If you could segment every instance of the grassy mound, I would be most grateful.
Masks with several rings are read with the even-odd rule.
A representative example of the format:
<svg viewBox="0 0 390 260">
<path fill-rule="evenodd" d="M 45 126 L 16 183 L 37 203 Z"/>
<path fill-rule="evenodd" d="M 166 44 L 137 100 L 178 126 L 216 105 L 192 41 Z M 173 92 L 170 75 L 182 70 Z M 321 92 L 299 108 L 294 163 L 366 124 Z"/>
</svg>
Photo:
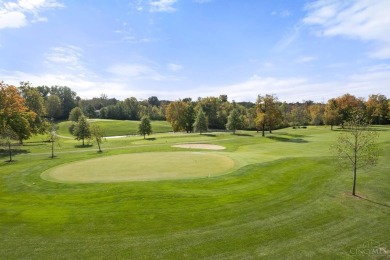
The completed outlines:
<svg viewBox="0 0 390 260">
<path fill-rule="evenodd" d="M 158 153 L 148 153 L 126 154 L 80 161 L 58 166 L 47 171 L 41 175 L 42 178 L 51 181 L 69 183 L 99 183 L 112 182 L 135 181 L 175 179 L 184 179 L 188 178 L 211 177 L 224 173 L 229 170 L 234 166 L 234 161 L 229 157 L 217 154 L 193 152 L 162 152 Z"/>
</svg>

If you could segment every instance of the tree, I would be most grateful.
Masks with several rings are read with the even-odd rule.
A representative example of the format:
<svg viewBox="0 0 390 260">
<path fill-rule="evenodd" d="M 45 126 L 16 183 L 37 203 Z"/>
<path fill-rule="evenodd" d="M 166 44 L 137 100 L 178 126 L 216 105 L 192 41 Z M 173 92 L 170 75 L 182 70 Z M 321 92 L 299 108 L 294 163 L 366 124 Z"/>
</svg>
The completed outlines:
<svg viewBox="0 0 390 260">
<path fill-rule="evenodd" d="M 167 121 L 171 124 L 174 132 L 185 130 L 186 124 L 186 112 L 188 108 L 188 104 L 189 103 L 178 100 L 180 101 L 176 101 L 172 102 L 167 106 L 166 111 L 166 117 Z"/>
<path fill-rule="evenodd" d="M 7 162 L 12 162 L 12 146 L 14 142 L 17 138 L 17 135 L 10 127 L 6 127 L 1 133 L 1 140 L 4 145 L 8 147 L 9 161 Z"/>
<path fill-rule="evenodd" d="M 337 108 L 337 103 L 336 99 L 333 98 L 329 100 L 328 101 L 325 107 L 324 118 L 325 124 L 329 125 L 331 126 L 331 130 L 333 130 L 333 126 L 341 123 L 341 118 L 338 107 Z"/>
<path fill-rule="evenodd" d="M 240 113 L 239 113 L 238 109 L 234 108 L 231 112 L 228 117 L 228 121 L 226 125 L 226 128 L 233 131 L 233 134 L 235 134 L 235 131 L 240 128 L 241 128 L 242 124 L 242 118 Z"/>
<path fill-rule="evenodd" d="M 15 133 L 16 134 L 20 144 L 23 144 L 23 140 L 27 140 L 28 139 L 32 136 L 33 132 L 32 124 L 33 125 L 34 125 L 35 119 L 36 114 L 33 112 L 23 112 L 25 113 L 20 113 L 12 116 L 8 121 L 8 125 Z"/>
<path fill-rule="evenodd" d="M 126 98 L 124 102 L 129 112 L 129 116 L 128 116 L 130 120 L 139 120 L 139 110 L 140 108 L 138 100 L 134 97 L 130 97 L 132 98 Z"/>
<path fill-rule="evenodd" d="M 148 136 L 149 135 L 152 133 L 152 128 L 150 120 L 148 116 L 143 116 L 139 125 L 138 133 L 144 136 L 144 140 L 147 133 Z"/>
<path fill-rule="evenodd" d="M 56 95 L 50 95 L 47 99 L 46 104 L 46 108 L 47 116 L 50 118 L 57 119 L 61 118 L 62 114 L 61 102 L 60 98 Z"/>
<path fill-rule="evenodd" d="M 195 120 L 195 111 L 193 103 L 187 102 L 187 108 L 185 112 L 185 129 L 187 133 L 191 133 L 193 131 L 193 127 Z"/>
<path fill-rule="evenodd" d="M 362 113 L 355 112 L 346 123 L 346 129 L 338 136 L 337 141 L 334 147 L 337 155 L 340 160 L 340 167 L 351 165 L 353 172 L 353 182 L 352 195 L 356 196 L 356 188 L 357 170 L 362 167 L 367 166 L 372 166 L 376 164 L 378 156 L 378 148 L 376 142 L 378 136 L 377 132 L 371 131 Z"/>
<path fill-rule="evenodd" d="M 82 140 L 82 145 L 85 146 L 85 144 L 84 140 L 86 139 L 90 139 L 91 137 L 90 125 L 89 124 L 86 117 L 85 116 L 81 116 L 75 126 L 73 130 L 73 135 L 76 136 L 76 140 Z"/>
<path fill-rule="evenodd" d="M 198 110 L 193 127 L 194 127 L 194 131 L 199 133 L 202 134 L 202 132 L 207 132 L 208 128 L 208 124 L 207 119 L 204 112 L 203 113 L 203 109 L 200 107 Z"/>
<path fill-rule="evenodd" d="M 262 136 L 265 136 L 265 126 L 269 126 L 269 132 L 272 133 L 272 129 L 276 126 L 281 123 L 282 119 L 282 114 L 277 104 L 278 100 L 276 96 L 267 94 L 264 96 L 258 95 L 256 107 L 257 107 L 256 126 L 257 129 L 261 129 L 262 131 Z"/>
<path fill-rule="evenodd" d="M 102 143 L 104 135 L 104 131 L 103 130 L 100 126 L 96 124 L 92 124 L 91 127 L 91 134 L 92 136 L 96 141 L 97 142 L 99 151 L 97 152 L 102 152 L 100 144 Z"/>
<path fill-rule="evenodd" d="M 344 127 L 344 123 L 348 121 L 352 115 L 354 113 L 359 110 L 360 111 L 362 111 L 364 107 L 364 103 L 362 99 L 360 98 L 356 98 L 356 97 L 352 95 L 347 93 L 340 97 L 336 98 L 336 103 L 341 121 L 341 125 L 343 129 Z"/>
<path fill-rule="evenodd" d="M 24 140 L 29 138 L 33 133 L 33 125 L 36 117 L 36 113 L 28 110 L 25 104 L 25 100 L 20 94 L 16 87 L 7 85 L 0 81 L 0 133 L 6 129 L 10 128 L 17 136 L 20 143 Z"/>
<path fill-rule="evenodd" d="M 69 114 L 69 120 L 71 121 L 78 122 L 79 118 L 84 115 L 80 107 L 76 107 L 72 109 Z"/>
<path fill-rule="evenodd" d="M 77 96 L 76 92 L 72 91 L 69 87 L 65 86 L 52 86 L 50 89 L 50 94 L 58 96 L 60 100 L 61 110 L 60 115 L 61 113 L 60 118 L 65 119 L 69 117 L 70 112 L 76 105 Z"/>
<path fill-rule="evenodd" d="M 310 120 L 310 116 L 303 104 L 297 103 L 293 106 L 293 107 L 291 111 L 291 119 L 294 126 L 299 126 L 297 127 L 303 126 L 308 124 Z"/>
<path fill-rule="evenodd" d="M 51 144 L 51 158 L 53 158 L 55 157 L 54 152 L 54 143 L 58 142 L 60 138 L 59 137 L 57 134 L 56 130 L 57 128 L 53 121 L 52 123 L 49 130 L 47 131 L 48 133 L 48 140 Z"/>
<path fill-rule="evenodd" d="M 29 111 L 31 111 L 35 113 L 36 114 L 34 120 L 30 122 L 31 132 L 34 134 L 44 134 L 46 131 L 46 125 L 47 123 L 44 118 L 46 114 L 46 110 L 43 98 L 39 92 L 36 88 L 30 87 L 31 88 L 26 88 L 22 93 L 23 98 L 25 99 L 25 103 Z"/>
<path fill-rule="evenodd" d="M 152 107 L 154 106 L 158 107 L 160 106 L 160 102 L 158 98 L 156 96 L 152 96 L 148 98 L 148 102 Z"/>
<path fill-rule="evenodd" d="M 389 122 L 387 117 L 389 109 L 389 103 L 387 99 L 384 95 L 378 94 L 376 95 L 370 95 L 369 98 L 366 103 L 366 109 L 368 118 L 372 124 L 384 124 L 388 122 Z"/>
</svg>

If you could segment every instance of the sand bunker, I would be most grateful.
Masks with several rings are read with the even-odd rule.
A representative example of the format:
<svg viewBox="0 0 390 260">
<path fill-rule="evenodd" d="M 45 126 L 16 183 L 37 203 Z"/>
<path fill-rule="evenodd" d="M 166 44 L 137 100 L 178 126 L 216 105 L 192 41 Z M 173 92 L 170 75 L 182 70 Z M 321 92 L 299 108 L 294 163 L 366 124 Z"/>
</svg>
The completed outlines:
<svg viewBox="0 0 390 260">
<path fill-rule="evenodd" d="M 221 150 L 226 149 L 225 147 L 217 145 L 209 144 L 192 143 L 190 144 L 181 144 L 173 145 L 172 147 L 182 148 L 193 149 L 199 149 L 216 150 Z"/>
</svg>

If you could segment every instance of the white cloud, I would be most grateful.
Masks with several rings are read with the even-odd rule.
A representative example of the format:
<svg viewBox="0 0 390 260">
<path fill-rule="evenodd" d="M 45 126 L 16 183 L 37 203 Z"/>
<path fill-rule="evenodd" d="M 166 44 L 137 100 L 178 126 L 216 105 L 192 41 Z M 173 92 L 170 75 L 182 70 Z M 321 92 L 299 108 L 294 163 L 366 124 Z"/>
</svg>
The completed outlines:
<svg viewBox="0 0 390 260">
<path fill-rule="evenodd" d="M 85 70 L 82 60 L 83 55 L 82 54 L 82 49 L 78 47 L 71 45 L 63 45 L 65 46 L 52 47 L 49 52 L 45 54 L 45 62 L 51 70 L 57 68 L 61 70 L 66 69 L 81 72 Z"/>
<path fill-rule="evenodd" d="M 27 23 L 26 17 L 23 13 L 15 11 L 8 11 L 0 10 L 0 29 L 9 28 L 17 28 L 25 26 Z"/>
<path fill-rule="evenodd" d="M 282 37 L 282 38 L 275 46 L 275 50 L 278 51 L 282 51 L 289 47 L 299 36 L 300 34 L 301 27 L 300 25 L 296 25 L 286 34 Z"/>
<path fill-rule="evenodd" d="M 15 2 L 4 2 L 0 1 L 0 29 L 9 28 L 17 28 L 22 27 L 27 25 L 29 19 L 33 22 L 43 22 L 47 21 L 47 17 L 41 17 L 40 14 L 42 12 L 49 9 L 60 8 L 64 7 L 62 4 L 54 0 L 19 0 Z"/>
<path fill-rule="evenodd" d="M 178 64 L 170 63 L 171 64 L 167 64 L 168 71 L 169 70 L 175 72 L 177 72 L 183 69 L 183 66 Z"/>
<path fill-rule="evenodd" d="M 178 1 L 176 0 L 159 0 L 157 1 L 151 1 L 150 4 L 150 11 L 153 12 L 173 12 L 177 10 L 172 6 Z"/>
<path fill-rule="evenodd" d="M 162 99 L 173 100 L 186 97 L 191 97 L 195 99 L 198 97 L 215 96 L 222 94 L 227 94 L 230 100 L 243 101 L 255 101 L 258 94 L 276 94 L 281 101 L 294 102 L 305 100 L 312 100 L 316 102 L 325 102 L 329 99 L 343 95 L 347 92 L 358 97 L 367 98 L 369 94 L 383 94 L 389 97 L 388 86 L 390 79 L 390 66 L 386 64 L 365 68 L 355 74 L 348 75 L 337 81 L 317 81 L 313 79 L 304 77 L 289 78 L 273 77 L 254 75 L 246 80 L 232 84 L 220 85 L 213 85 L 193 86 L 185 88 L 175 88 L 175 92 L 170 87 L 161 87 L 159 82 L 156 86 L 149 81 L 144 84 L 138 81 L 126 80 L 129 75 L 136 77 L 143 77 L 151 73 L 149 66 L 132 64 L 134 65 L 113 66 L 111 69 L 116 73 L 112 76 L 96 76 L 92 74 L 81 76 L 74 71 L 50 73 L 33 74 L 19 71 L 10 71 L 0 70 L 0 78 L 6 83 L 18 86 L 20 81 L 30 81 L 34 86 L 45 85 L 61 85 L 71 87 L 81 98 L 92 98 L 104 93 L 111 97 L 122 99 L 133 96 L 139 99 L 146 98 L 154 95 Z"/>
<path fill-rule="evenodd" d="M 390 58 L 390 17 L 389 13 L 390 7 L 390 1 L 386 0 L 377 0 L 375 1 L 367 0 L 345 1 L 333 0 L 317 1 L 311 3 L 306 6 L 307 16 L 303 19 L 303 23 L 314 26 L 318 34 L 324 36 L 342 36 L 367 41 L 372 41 L 375 45 L 375 49 L 368 55 L 374 58 L 385 59 Z"/>
</svg>

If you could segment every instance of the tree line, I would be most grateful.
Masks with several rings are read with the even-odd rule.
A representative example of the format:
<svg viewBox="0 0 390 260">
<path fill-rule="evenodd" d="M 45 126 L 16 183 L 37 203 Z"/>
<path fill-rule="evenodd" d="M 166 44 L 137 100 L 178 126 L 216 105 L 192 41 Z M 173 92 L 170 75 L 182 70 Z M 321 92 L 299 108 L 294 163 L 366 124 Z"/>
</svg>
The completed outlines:
<svg viewBox="0 0 390 260">
<path fill-rule="evenodd" d="M 326 103 L 318 103 L 311 101 L 306 101 L 291 103 L 279 100 L 277 96 L 272 94 L 258 95 L 255 102 L 242 102 L 228 101 L 228 95 L 221 95 L 217 97 L 200 97 L 196 100 L 186 98 L 173 101 L 165 100 L 160 100 L 155 95 L 143 100 L 138 100 L 134 97 L 130 97 L 124 100 L 119 100 L 102 95 L 89 99 L 81 99 L 71 88 L 64 86 L 40 86 L 34 87 L 28 82 L 21 82 L 19 88 L 0 81 L 0 133 L 4 139 L 9 138 L 17 139 L 21 143 L 35 134 L 42 134 L 50 131 L 50 121 L 71 119 L 73 109 L 78 108 L 82 114 L 89 118 L 117 119 L 126 120 L 139 120 L 145 116 L 152 120 L 166 120 L 172 125 L 173 131 L 204 132 L 209 129 L 218 130 L 228 129 L 234 131 L 240 129 L 261 131 L 264 136 L 267 131 L 289 126 L 300 127 L 311 125 L 330 125 L 332 129 L 337 125 L 343 126 L 353 112 L 357 110 L 362 111 L 368 122 L 375 124 L 390 124 L 390 101 L 384 94 L 371 94 L 367 100 L 348 94 L 329 99 Z"/>
</svg>

